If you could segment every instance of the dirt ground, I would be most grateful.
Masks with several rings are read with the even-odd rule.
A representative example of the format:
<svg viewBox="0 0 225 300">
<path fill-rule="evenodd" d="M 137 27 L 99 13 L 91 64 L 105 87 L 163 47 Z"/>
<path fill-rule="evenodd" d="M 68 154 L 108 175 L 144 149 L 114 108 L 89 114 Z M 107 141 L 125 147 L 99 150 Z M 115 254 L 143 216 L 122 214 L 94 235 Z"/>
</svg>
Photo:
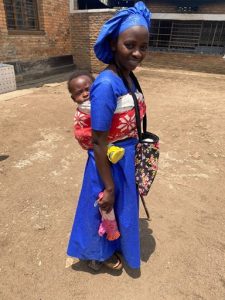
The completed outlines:
<svg viewBox="0 0 225 300">
<path fill-rule="evenodd" d="M 148 107 L 148 128 L 160 136 L 161 140 L 160 168 L 150 194 L 146 199 L 151 215 L 151 221 L 147 223 L 142 206 L 140 213 L 140 220 L 142 264 L 140 272 L 130 270 L 126 267 L 121 274 L 110 273 L 104 267 L 98 275 L 91 273 L 83 263 L 75 262 L 71 268 L 65 268 L 67 244 L 81 185 L 86 158 L 86 154 L 73 139 L 72 127 L 74 107 L 68 96 L 65 82 L 19 91 L 7 97 L 0 96 L 0 161 L 0 187 L 1 191 L 0 212 L 0 300 L 31 300 L 130 299 L 177 300 L 188 299 L 204 299 L 221 300 L 225 299 L 225 207 L 224 203 L 225 187 L 225 116 L 224 96 L 225 92 L 225 76 L 164 69 L 152 69 L 143 66 L 137 73 L 143 87 Z"/>
</svg>

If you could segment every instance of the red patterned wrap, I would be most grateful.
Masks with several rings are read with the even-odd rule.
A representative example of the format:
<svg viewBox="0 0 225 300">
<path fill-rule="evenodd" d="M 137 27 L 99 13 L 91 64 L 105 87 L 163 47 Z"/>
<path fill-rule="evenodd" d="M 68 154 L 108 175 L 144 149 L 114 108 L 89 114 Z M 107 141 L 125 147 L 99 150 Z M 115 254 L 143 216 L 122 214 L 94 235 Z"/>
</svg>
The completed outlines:
<svg viewBox="0 0 225 300">
<path fill-rule="evenodd" d="M 137 138 L 138 136 L 136 127 L 135 108 L 131 108 L 124 112 L 121 108 L 116 110 L 112 119 L 112 124 L 109 132 L 108 139 L 108 143 L 111 143 L 128 138 Z M 92 140 L 91 117 L 89 113 L 85 113 L 79 110 L 79 107 L 76 111 L 74 118 L 74 135 L 83 149 L 87 150 L 93 148 Z M 138 93 L 138 100 L 141 118 L 142 120 L 146 112 L 146 106 L 142 94 Z"/>
</svg>

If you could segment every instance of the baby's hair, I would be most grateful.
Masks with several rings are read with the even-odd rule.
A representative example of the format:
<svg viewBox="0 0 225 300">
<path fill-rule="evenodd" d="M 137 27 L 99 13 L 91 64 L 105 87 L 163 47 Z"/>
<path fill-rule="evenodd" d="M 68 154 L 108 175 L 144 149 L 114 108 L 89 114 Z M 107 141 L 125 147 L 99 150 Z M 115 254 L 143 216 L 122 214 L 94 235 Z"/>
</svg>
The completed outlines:
<svg viewBox="0 0 225 300">
<path fill-rule="evenodd" d="M 95 78 L 91 75 L 91 73 L 85 70 L 76 70 L 69 78 L 68 83 L 67 81 L 67 85 L 69 92 L 71 92 L 70 83 L 72 80 L 76 78 L 81 76 L 85 76 L 89 77 L 92 82 L 94 82 Z"/>
</svg>

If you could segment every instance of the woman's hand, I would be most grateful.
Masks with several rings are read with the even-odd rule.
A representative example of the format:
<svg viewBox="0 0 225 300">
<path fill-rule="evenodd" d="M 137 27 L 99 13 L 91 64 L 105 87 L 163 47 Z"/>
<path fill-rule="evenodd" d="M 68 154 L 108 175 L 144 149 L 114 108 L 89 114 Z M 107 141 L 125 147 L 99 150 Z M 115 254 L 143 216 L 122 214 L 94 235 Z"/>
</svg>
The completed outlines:
<svg viewBox="0 0 225 300">
<path fill-rule="evenodd" d="M 93 130 L 92 133 L 93 143 L 93 147 L 96 164 L 98 170 L 105 187 L 103 198 L 98 201 L 100 208 L 108 213 L 112 210 L 114 203 L 114 184 L 112 176 L 110 167 L 110 163 L 107 157 L 107 142 L 108 132 L 104 132 L 98 131 Z"/>
<path fill-rule="evenodd" d="M 112 209 L 114 205 L 114 190 L 112 189 L 109 190 L 105 189 L 104 192 L 103 197 L 98 201 L 99 207 L 107 213 L 111 213 L 110 212 Z"/>
</svg>

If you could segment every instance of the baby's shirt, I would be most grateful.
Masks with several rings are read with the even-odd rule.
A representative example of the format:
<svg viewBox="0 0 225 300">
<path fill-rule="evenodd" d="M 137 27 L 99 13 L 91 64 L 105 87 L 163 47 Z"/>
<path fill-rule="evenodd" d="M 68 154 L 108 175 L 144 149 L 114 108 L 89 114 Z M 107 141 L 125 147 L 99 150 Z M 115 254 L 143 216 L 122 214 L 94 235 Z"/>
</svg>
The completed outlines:
<svg viewBox="0 0 225 300">
<path fill-rule="evenodd" d="M 78 109 L 79 111 L 84 113 L 89 114 L 91 113 L 91 103 L 89 100 L 82 103 L 83 104 L 78 104 Z"/>
</svg>

